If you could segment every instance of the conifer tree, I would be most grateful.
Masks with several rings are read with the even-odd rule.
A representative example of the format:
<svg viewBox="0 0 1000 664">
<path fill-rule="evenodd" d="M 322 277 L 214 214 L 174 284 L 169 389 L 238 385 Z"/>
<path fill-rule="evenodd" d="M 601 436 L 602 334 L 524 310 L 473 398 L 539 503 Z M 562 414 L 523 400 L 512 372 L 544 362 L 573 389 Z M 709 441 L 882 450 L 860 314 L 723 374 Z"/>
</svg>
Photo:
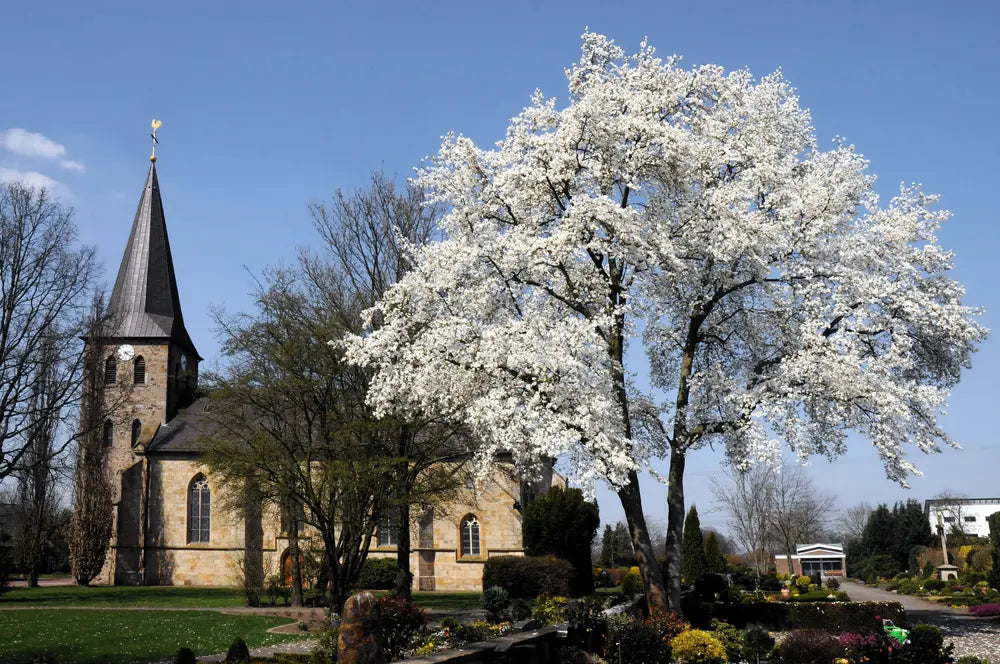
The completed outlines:
<svg viewBox="0 0 1000 664">
<path fill-rule="evenodd" d="M 682 547 L 682 575 L 685 582 L 691 584 L 708 572 L 708 564 L 706 560 L 705 544 L 696 507 L 692 505 L 685 520 Z"/>
<path fill-rule="evenodd" d="M 599 562 L 602 567 L 613 567 L 614 549 L 614 532 L 610 524 L 606 524 L 605 528 L 602 533 L 602 545 L 600 561 Z"/>
<path fill-rule="evenodd" d="M 543 496 L 530 503 L 523 513 L 523 542 L 527 555 L 553 555 L 568 561 L 573 565 L 574 572 L 571 588 L 574 596 L 582 596 L 593 592 L 593 577 L 591 565 L 590 548 L 600 522 L 597 504 L 586 500 L 581 489 L 554 487 Z"/>
<path fill-rule="evenodd" d="M 721 574 L 726 572 L 726 560 L 720 549 L 718 539 L 714 531 L 710 531 L 707 536 L 705 543 L 705 554 L 707 569 L 709 573 Z"/>
<path fill-rule="evenodd" d="M 900 569 L 919 570 L 910 568 L 911 558 L 910 554 L 914 547 L 927 546 L 932 536 L 929 522 L 920 503 L 913 499 L 909 499 L 904 503 L 896 503 L 893 510 L 893 527 L 892 548 L 890 552 Z"/>
<path fill-rule="evenodd" d="M 624 522 L 618 522 L 615 527 L 614 534 L 614 563 L 616 567 L 632 566 L 635 560 L 635 555 L 631 536 L 627 526 Z"/>
</svg>

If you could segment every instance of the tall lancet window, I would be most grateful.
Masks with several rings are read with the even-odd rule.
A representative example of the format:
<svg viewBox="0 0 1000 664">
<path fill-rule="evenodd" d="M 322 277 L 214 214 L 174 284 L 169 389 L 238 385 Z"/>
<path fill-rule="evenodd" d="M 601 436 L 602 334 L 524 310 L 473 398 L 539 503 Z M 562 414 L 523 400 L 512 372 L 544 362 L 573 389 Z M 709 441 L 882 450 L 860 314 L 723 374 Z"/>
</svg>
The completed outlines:
<svg viewBox="0 0 1000 664">
<path fill-rule="evenodd" d="M 134 447 L 137 443 L 141 434 L 142 427 L 141 420 L 136 419 L 132 422 L 131 437 L 131 443 Z"/>
<path fill-rule="evenodd" d="M 146 365 L 143 357 L 141 356 L 135 358 L 133 375 L 134 379 L 134 384 L 144 384 L 146 381 Z"/>
<path fill-rule="evenodd" d="M 478 556 L 481 554 L 480 541 L 480 525 L 476 516 L 471 514 L 462 519 L 461 526 L 461 556 Z"/>
<path fill-rule="evenodd" d="M 193 543 L 208 543 L 210 539 L 210 525 L 211 503 L 210 490 L 205 476 L 199 473 L 192 479 L 188 489 L 188 542 Z"/>
<path fill-rule="evenodd" d="M 115 385 L 117 378 L 117 362 L 114 356 L 112 355 L 107 358 L 104 369 L 104 381 L 105 385 Z"/>
</svg>

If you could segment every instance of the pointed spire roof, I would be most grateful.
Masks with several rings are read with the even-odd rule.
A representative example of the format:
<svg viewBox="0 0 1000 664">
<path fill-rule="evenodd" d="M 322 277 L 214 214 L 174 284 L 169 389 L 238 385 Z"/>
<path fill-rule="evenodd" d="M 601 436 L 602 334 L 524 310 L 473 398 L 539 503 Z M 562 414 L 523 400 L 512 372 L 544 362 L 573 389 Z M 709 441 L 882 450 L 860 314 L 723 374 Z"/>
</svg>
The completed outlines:
<svg viewBox="0 0 1000 664">
<path fill-rule="evenodd" d="M 114 336 L 121 338 L 168 339 L 185 348 L 201 359 L 184 325 L 154 161 L 150 167 L 112 294 L 109 307 L 117 322 L 117 332 Z"/>
</svg>

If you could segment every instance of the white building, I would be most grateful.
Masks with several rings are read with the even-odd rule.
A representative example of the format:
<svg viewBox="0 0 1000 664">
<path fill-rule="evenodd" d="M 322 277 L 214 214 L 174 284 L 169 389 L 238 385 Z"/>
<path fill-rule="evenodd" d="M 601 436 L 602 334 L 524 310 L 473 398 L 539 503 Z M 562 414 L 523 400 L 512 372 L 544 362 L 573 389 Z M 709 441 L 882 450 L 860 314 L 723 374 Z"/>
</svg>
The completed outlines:
<svg viewBox="0 0 1000 664">
<path fill-rule="evenodd" d="M 932 533 L 937 534 L 939 521 L 943 523 L 946 533 L 956 529 L 968 535 L 974 535 L 984 537 L 989 537 L 989 525 L 986 518 L 995 512 L 1000 512 L 1000 498 L 946 498 L 925 500 L 925 514 L 927 515 Z"/>
<path fill-rule="evenodd" d="M 819 574 L 823 577 L 834 576 L 845 577 L 846 561 L 843 545 L 839 543 L 817 543 L 811 544 L 797 545 L 795 554 L 791 555 L 794 576 Z M 775 556 L 776 573 L 783 574 L 789 574 L 788 561 L 788 555 L 780 554 Z"/>
</svg>

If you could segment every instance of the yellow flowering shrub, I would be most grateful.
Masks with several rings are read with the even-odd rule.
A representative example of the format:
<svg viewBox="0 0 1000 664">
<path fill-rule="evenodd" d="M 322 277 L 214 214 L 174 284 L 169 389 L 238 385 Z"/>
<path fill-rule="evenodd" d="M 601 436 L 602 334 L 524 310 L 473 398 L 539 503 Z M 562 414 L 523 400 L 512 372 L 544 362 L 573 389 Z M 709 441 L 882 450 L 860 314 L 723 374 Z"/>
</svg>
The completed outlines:
<svg viewBox="0 0 1000 664">
<path fill-rule="evenodd" d="M 673 660 L 680 664 L 724 664 L 726 660 L 726 652 L 722 643 L 708 632 L 701 630 L 693 629 L 681 633 L 670 641 Z"/>
</svg>

